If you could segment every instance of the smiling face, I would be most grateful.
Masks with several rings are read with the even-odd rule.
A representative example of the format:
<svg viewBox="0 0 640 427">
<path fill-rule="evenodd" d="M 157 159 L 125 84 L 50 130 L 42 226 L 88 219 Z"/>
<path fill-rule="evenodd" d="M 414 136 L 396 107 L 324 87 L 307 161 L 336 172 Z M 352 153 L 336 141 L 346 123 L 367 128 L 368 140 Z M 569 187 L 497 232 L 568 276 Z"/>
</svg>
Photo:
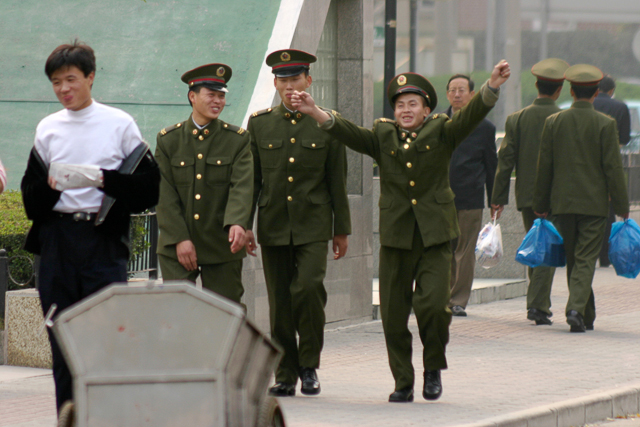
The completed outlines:
<svg viewBox="0 0 640 427">
<path fill-rule="evenodd" d="M 226 97 L 224 92 L 214 91 L 202 86 L 198 92 L 192 91 L 187 92 L 192 105 L 193 111 L 192 118 L 198 125 L 203 126 L 215 119 L 217 119 L 223 110 L 226 103 Z"/>
<path fill-rule="evenodd" d="M 77 66 L 70 66 L 58 69 L 51 74 L 51 80 L 54 92 L 58 99 L 64 108 L 74 111 L 78 111 L 87 107 L 91 104 L 92 100 L 91 95 L 91 89 L 95 75 L 92 71 L 87 77 Z"/>
<path fill-rule="evenodd" d="M 468 104 L 475 93 L 475 91 L 469 91 L 469 81 L 464 78 L 457 78 L 452 80 L 449 84 L 447 91 L 447 98 L 450 103 L 453 112 L 456 112 Z"/>
<path fill-rule="evenodd" d="M 288 77 L 275 77 L 274 81 L 274 85 L 280 96 L 284 104 L 288 109 L 292 110 L 296 109 L 291 104 L 291 96 L 294 91 L 304 92 L 311 84 L 312 80 L 310 75 L 305 76 L 305 72 L 297 75 Z"/>
<path fill-rule="evenodd" d="M 394 116 L 399 125 L 406 130 L 411 131 L 419 127 L 425 119 L 431 112 L 430 108 L 426 106 L 424 98 L 415 93 L 406 93 L 398 96 L 395 101 L 394 110 Z"/>
</svg>

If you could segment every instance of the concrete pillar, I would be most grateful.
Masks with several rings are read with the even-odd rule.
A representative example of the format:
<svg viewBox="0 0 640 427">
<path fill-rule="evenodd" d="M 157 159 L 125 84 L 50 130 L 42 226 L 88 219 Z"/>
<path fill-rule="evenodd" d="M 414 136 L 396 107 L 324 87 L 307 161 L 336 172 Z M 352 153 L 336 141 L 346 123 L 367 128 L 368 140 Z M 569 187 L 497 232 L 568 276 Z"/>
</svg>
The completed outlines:
<svg viewBox="0 0 640 427">
<path fill-rule="evenodd" d="M 520 0 L 496 0 L 496 41 L 494 66 L 499 59 L 506 59 L 509 63 L 511 67 L 511 77 L 506 84 L 502 86 L 500 99 L 495 108 L 495 124 L 498 130 L 503 130 L 505 121 L 507 116 L 521 108 L 521 87 L 520 82 L 521 60 L 521 11 Z"/>
</svg>

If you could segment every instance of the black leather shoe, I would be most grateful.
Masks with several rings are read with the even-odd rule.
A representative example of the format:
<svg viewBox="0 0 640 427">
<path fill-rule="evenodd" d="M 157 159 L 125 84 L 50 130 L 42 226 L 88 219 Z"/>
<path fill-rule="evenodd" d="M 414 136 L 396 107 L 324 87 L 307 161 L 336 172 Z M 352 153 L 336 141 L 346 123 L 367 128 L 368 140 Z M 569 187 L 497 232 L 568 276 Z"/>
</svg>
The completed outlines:
<svg viewBox="0 0 640 427">
<path fill-rule="evenodd" d="M 536 325 L 552 325 L 553 322 L 550 320 L 551 315 L 548 315 L 544 312 L 534 308 L 528 309 L 527 319 L 535 321 Z"/>
<path fill-rule="evenodd" d="M 462 306 L 456 305 L 457 306 L 452 306 L 450 309 L 452 313 L 453 316 L 467 317 L 467 314 L 465 310 Z"/>
<path fill-rule="evenodd" d="M 414 398 L 413 391 L 412 387 L 408 387 L 403 389 L 395 391 L 389 396 L 389 402 L 413 402 Z"/>
<path fill-rule="evenodd" d="M 567 322 L 570 326 L 570 332 L 585 332 L 586 328 L 583 320 L 583 316 L 575 310 L 571 310 L 566 314 Z"/>
<path fill-rule="evenodd" d="M 306 395 L 316 395 L 320 393 L 321 389 L 319 381 L 316 372 L 315 368 L 301 368 L 300 376 L 302 384 L 301 388 L 301 392 Z"/>
<path fill-rule="evenodd" d="M 442 392 L 441 374 L 440 370 L 425 370 L 424 376 L 424 380 L 423 397 L 427 400 L 437 400 L 441 396 Z"/>
<path fill-rule="evenodd" d="M 268 390 L 268 394 L 272 396 L 280 397 L 295 396 L 295 384 L 289 384 L 282 382 L 278 382 Z"/>
</svg>

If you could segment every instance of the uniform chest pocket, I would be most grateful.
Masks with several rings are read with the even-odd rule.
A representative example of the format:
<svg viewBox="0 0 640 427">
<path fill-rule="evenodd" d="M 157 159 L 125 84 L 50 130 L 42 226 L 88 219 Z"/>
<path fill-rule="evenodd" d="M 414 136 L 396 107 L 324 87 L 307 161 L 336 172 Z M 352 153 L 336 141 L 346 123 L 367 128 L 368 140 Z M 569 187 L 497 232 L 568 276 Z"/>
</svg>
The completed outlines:
<svg viewBox="0 0 640 427">
<path fill-rule="evenodd" d="M 194 158 L 172 158 L 171 161 L 173 179 L 176 186 L 180 186 L 191 185 L 193 181 L 194 173 L 194 165 L 195 161 Z"/>
<path fill-rule="evenodd" d="M 397 149 L 392 147 L 383 147 L 382 150 L 380 165 L 380 171 L 382 175 L 387 173 L 394 174 L 400 174 L 404 171 L 400 164 L 400 160 L 397 154 Z"/>
<path fill-rule="evenodd" d="M 231 163 L 231 157 L 217 156 L 219 157 L 208 157 L 206 160 L 206 169 L 205 174 L 206 182 L 211 185 L 217 185 L 226 184 L 230 181 Z"/>
<path fill-rule="evenodd" d="M 436 139 L 428 139 L 421 141 L 416 141 L 416 148 L 418 152 L 425 153 L 439 152 L 441 150 L 446 146 L 440 142 Z"/>
<path fill-rule="evenodd" d="M 261 140 L 259 143 L 259 151 L 260 163 L 262 168 L 279 168 L 283 154 L 282 146 L 284 142 L 281 140 Z"/>
<path fill-rule="evenodd" d="M 300 142 L 303 149 L 301 155 L 302 165 L 309 168 L 319 168 L 324 167 L 327 157 L 328 148 L 324 140 L 304 140 Z"/>
</svg>

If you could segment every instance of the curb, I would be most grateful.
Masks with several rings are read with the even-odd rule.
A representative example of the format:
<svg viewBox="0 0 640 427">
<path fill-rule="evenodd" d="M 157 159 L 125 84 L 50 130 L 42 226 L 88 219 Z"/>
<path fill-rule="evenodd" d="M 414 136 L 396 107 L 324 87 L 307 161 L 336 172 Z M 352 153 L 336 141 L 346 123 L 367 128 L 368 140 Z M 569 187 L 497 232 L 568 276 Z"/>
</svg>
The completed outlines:
<svg viewBox="0 0 640 427">
<path fill-rule="evenodd" d="M 553 404 L 507 414 L 470 424 L 460 425 L 456 427 L 579 427 L 589 423 L 600 422 L 610 418 L 640 413 L 640 383 L 584 397 L 567 400 Z"/>
</svg>

